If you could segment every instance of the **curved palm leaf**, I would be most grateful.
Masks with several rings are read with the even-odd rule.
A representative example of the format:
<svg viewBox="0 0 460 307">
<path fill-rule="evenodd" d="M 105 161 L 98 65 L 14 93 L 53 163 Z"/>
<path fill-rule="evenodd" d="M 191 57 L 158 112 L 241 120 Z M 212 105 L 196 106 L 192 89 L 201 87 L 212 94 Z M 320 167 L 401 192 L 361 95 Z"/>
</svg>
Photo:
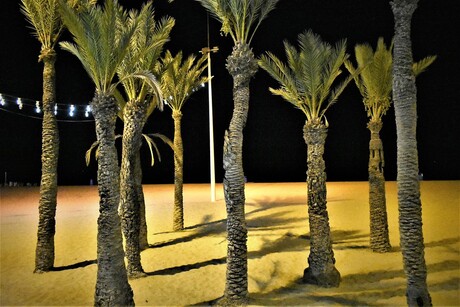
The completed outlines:
<svg viewBox="0 0 460 307">
<path fill-rule="evenodd" d="M 164 143 L 170 146 L 174 152 L 173 143 L 169 138 L 164 135 L 159 133 L 153 134 L 142 134 L 148 145 L 150 151 L 151 157 L 151 166 L 154 166 L 155 158 L 153 148 L 158 158 L 161 163 L 161 155 L 159 150 L 156 144 L 152 138 L 153 137 L 161 139 Z M 95 141 L 85 153 L 85 161 L 87 166 L 89 166 L 91 159 L 91 155 L 94 150 L 95 154 L 95 159 L 97 160 L 99 156 L 99 142 Z M 118 139 L 122 137 L 122 135 L 116 135 L 114 139 Z"/>
<path fill-rule="evenodd" d="M 97 160 L 99 156 L 99 141 L 95 141 L 86 152 L 85 155 L 85 161 L 87 166 L 89 166 L 91 159 L 91 155 L 93 150 L 95 150 L 95 159 Z M 122 137 L 122 135 L 116 135 L 115 138 L 115 140 Z"/>
</svg>

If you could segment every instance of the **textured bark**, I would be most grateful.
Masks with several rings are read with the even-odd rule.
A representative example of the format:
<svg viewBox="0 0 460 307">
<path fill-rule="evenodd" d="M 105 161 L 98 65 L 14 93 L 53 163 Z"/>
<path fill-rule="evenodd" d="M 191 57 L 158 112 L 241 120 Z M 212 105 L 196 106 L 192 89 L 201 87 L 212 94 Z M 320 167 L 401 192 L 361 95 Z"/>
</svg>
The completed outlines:
<svg viewBox="0 0 460 307">
<path fill-rule="evenodd" d="M 395 25 L 393 64 L 393 98 L 397 130 L 397 178 L 399 213 L 400 240 L 405 273 L 407 277 L 407 302 L 409 306 L 431 306 L 431 300 L 426 282 L 427 274 L 426 265 L 424 257 L 424 243 L 422 227 L 422 218 L 420 192 L 418 177 L 418 158 L 416 134 L 416 124 L 417 118 L 415 77 L 412 70 L 413 60 L 411 42 L 411 21 L 413 13 L 417 6 L 418 0 L 395 0 L 391 2 Z"/>
<path fill-rule="evenodd" d="M 369 146 L 369 152 L 370 152 L 368 169 L 369 175 L 369 195 L 370 217 L 370 243 L 371 249 L 375 252 L 386 252 L 390 251 L 391 247 L 389 239 L 388 224 L 385 193 L 385 181 L 383 169 L 384 167 L 384 161 L 383 146 L 379 134 L 382 127 L 382 123 L 380 119 L 377 121 L 371 121 L 367 124 L 371 135 Z"/>
<path fill-rule="evenodd" d="M 55 234 L 55 217 L 57 202 L 57 170 L 59 150 L 59 135 L 56 117 L 54 116 L 55 94 L 55 66 L 56 54 L 54 50 L 43 50 L 40 57 L 43 61 L 44 65 L 43 76 L 43 111 L 42 134 L 42 153 L 41 157 L 42 169 L 40 189 L 39 210 L 39 216 L 37 238 L 35 265 L 34 272 L 39 273 L 48 271 L 53 268 L 54 264 L 55 252 L 54 238 Z"/>
<path fill-rule="evenodd" d="M 248 298 L 247 263 L 247 228 L 245 218 L 245 183 L 242 159 L 243 147 L 243 129 L 246 123 L 249 105 L 249 86 L 250 80 L 257 71 L 257 63 L 248 45 L 239 43 L 233 49 L 232 53 L 227 60 L 227 68 L 233 79 L 233 98 L 234 104 L 233 115 L 228 129 L 225 133 L 224 144 L 223 165 L 225 172 L 223 180 L 227 214 L 227 263 L 226 284 L 224 296 L 219 302 L 220 305 L 242 305 L 247 304 Z"/>
<path fill-rule="evenodd" d="M 127 261 L 127 273 L 130 278 L 136 278 L 146 276 L 141 265 L 140 246 L 141 206 L 139 199 L 139 186 L 137 168 L 138 161 L 142 139 L 142 130 L 146 120 L 146 105 L 141 103 L 129 102 L 124 109 L 124 127 L 122 145 L 122 160 L 120 174 L 120 205 L 122 220 L 121 219 L 123 233 L 125 238 L 125 250 Z"/>
<path fill-rule="evenodd" d="M 99 205 L 99 209 L 97 243 L 97 259 L 98 267 L 95 294 L 95 306 L 134 306 L 133 293 L 129 284 L 124 259 L 120 218 L 118 215 L 118 208 L 120 199 L 119 188 L 119 171 L 117 159 L 117 152 L 115 146 L 115 125 L 117 113 L 117 107 L 113 98 L 97 93 L 92 103 L 93 113 L 95 118 L 97 139 L 99 143 L 98 174 L 98 188 L 100 200 Z"/>
<path fill-rule="evenodd" d="M 174 199 L 173 226 L 173 230 L 176 231 L 183 230 L 184 226 L 183 199 L 183 146 L 181 132 L 181 121 L 182 115 L 181 111 L 177 110 L 173 110 L 172 115 L 174 122 L 174 170 L 175 168 L 174 177 L 174 182 L 175 186 Z"/>
<path fill-rule="evenodd" d="M 308 259 L 309 266 L 304 271 L 303 282 L 318 285 L 322 287 L 338 287 L 340 283 L 340 274 L 335 267 L 335 260 L 332 245 L 329 222 L 326 203 L 326 180 L 325 163 L 323 157 L 325 142 L 327 135 L 327 127 L 318 120 L 314 121 L 307 121 L 304 127 L 304 138 L 308 148 L 307 163 L 308 167 L 307 174 L 308 196 L 308 209 L 310 229 L 310 253 Z"/>
<path fill-rule="evenodd" d="M 146 220 L 146 215 L 145 202 L 142 184 L 142 169 L 141 164 L 140 151 L 138 151 L 136 155 L 134 163 L 135 163 L 135 187 L 140 210 L 140 224 L 139 243 L 139 247 L 141 251 L 145 250 L 145 249 L 149 248 L 148 237 L 148 232 Z"/>
</svg>

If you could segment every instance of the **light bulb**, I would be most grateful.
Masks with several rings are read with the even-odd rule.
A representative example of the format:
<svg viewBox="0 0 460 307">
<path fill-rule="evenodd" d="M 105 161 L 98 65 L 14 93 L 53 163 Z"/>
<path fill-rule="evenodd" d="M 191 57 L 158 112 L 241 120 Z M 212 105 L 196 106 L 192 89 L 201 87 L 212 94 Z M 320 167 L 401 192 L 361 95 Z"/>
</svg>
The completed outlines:
<svg viewBox="0 0 460 307">
<path fill-rule="evenodd" d="M 18 97 L 17 100 L 17 104 L 20 110 L 22 110 L 23 106 L 22 101 L 22 99 Z"/>
<path fill-rule="evenodd" d="M 72 103 L 72 105 L 70 105 L 69 112 L 69 116 L 73 117 L 74 115 L 75 107 Z"/>
</svg>

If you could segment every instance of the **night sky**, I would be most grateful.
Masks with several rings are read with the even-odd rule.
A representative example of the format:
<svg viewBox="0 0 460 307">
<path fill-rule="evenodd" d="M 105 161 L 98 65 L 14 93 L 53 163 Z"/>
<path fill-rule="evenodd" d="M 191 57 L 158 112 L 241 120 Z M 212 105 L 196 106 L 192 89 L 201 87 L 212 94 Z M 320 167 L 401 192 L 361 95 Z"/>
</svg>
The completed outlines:
<svg viewBox="0 0 460 307">
<path fill-rule="evenodd" d="M 438 55 L 436 62 L 417 78 L 417 89 L 419 166 L 425 180 L 460 180 L 459 156 L 459 108 L 460 67 L 458 59 L 460 2 L 456 0 L 433 1 L 421 0 L 413 17 L 412 30 L 413 54 L 415 62 L 428 55 Z M 354 46 L 359 43 L 368 43 L 375 47 L 378 37 L 382 36 L 388 44 L 394 33 L 392 12 L 388 1 L 376 0 L 280 0 L 277 7 L 261 25 L 251 45 L 256 56 L 269 50 L 284 60 L 283 39 L 296 45 L 297 35 L 307 29 L 311 29 L 330 44 L 346 37 L 348 52 L 354 61 Z M 248 121 L 244 133 L 244 169 L 248 182 L 273 182 L 304 181 L 306 177 L 306 146 L 303 139 L 304 114 L 282 99 L 269 93 L 268 88 L 279 85 L 260 69 L 251 83 L 251 95 Z M 351 82 L 336 104 L 325 114 L 330 124 L 325 151 L 326 170 L 329 181 L 367 181 L 368 146 L 369 133 L 366 127 L 367 119 L 360 94 Z M 19 12 L 19 1 L 1 0 L 0 5 L 1 26 L 0 67 L 0 94 L 41 101 L 43 64 L 37 62 L 40 45 L 32 35 L 24 16 Z M 9 181 L 38 183 L 40 179 L 41 120 L 25 116 L 32 113 L 20 112 L 9 103 L 13 114 L 0 109 L 0 182 L 3 183 L 5 171 Z M 186 183 L 209 183 L 208 89 L 201 89 L 188 100 L 183 109 L 184 179 Z M 222 160 L 223 135 L 232 115 L 232 80 L 225 68 L 225 61 L 233 45 L 231 38 L 220 36 L 220 23 L 211 18 L 209 22 L 211 46 L 219 46 L 219 52 L 212 55 L 216 181 L 221 182 L 223 177 Z M 60 138 L 60 151 L 58 180 L 60 185 L 74 185 L 87 184 L 96 177 L 96 164 L 94 160 L 88 168 L 85 164 L 85 152 L 95 140 L 94 122 L 65 122 L 59 122 Z M 171 5 L 165 0 L 154 0 L 157 19 L 165 15 L 173 16 L 177 20 L 170 41 L 165 47 L 175 53 L 181 49 L 187 55 L 197 52 L 207 45 L 207 14 L 200 4 L 191 0 L 177 0 Z M 58 57 L 56 65 L 58 104 L 87 105 L 94 95 L 94 87 L 76 57 L 57 47 Z M 142 148 L 144 183 L 173 183 L 173 161 L 171 149 L 158 142 L 162 160 L 150 167 L 150 155 L 146 145 Z M 394 112 L 392 107 L 384 117 L 381 135 L 385 152 L 385 176 L 387 180 L 396 180 L 396 136 Z M 144 133 L 161 133 L 173 138 L 173 124 L 170 108 L 165 108 L 164 112 L 154 111 L 144 129 Z M 119 0 L 126 8 L 139 7 L 143 1 Z M 117 124 L 117 133 L 122 133 L 122 123 Z M 61 40 L 70 40 L 70 35 L 66 33 Z"/>
</svg>

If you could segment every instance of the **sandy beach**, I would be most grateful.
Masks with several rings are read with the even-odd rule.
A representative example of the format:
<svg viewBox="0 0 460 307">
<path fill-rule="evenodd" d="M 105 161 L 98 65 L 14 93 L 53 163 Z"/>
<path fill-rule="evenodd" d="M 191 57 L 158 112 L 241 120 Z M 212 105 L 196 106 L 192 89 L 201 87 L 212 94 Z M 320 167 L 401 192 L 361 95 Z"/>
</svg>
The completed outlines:
<svg viewBox="0 0 460 307">
<path fill-rule="evenodd" d="M 384 254 L 374 253 L 369 249 L 368 182 L 328 182 L 328 208 L 337 268 L 343 277 L 339 288 L 320 288 L 298 282 L 306 267 L 309 248 L 309 233 L 306 200 L 306 183 L 248 183 L 246 187 L 246 214 L 248 229 L 248 255 L 250 304 L 264 306 L 274 305 L 321 306 L 406 306 L 405 279 L 399 242 L 396 182 L 386 182 L 387 205 L 392 252 Z M 96 277 L 96 239 L 98 208 L 97 186 L 59 186 L 55 244 L 56 248 L 55 271 L 43 274 L 33 274 L 38 216 L 39 187 L 8 187 L 0 189 L 1 239 L 0 271 L 1 279 L 0 306 L 92 306 Z M 225 227 L 226 212 L 221 185 L 217 185 L 217 202 L 210 202 L 209 184 L 185 184 L 184 189 L 185 231 L 172 232 L 173 185 L 144 185 L 150 248 L 142 252 L 142 261 L 147 277 L 130 281 L 137 306 L 178 306 L 204 304 L 223 295 L 225 281 L 226 234 Z M 421 189 L 426 259 L 428 271 L 428 285 L 434 306 L 460 306 L 460 181 L 421 181 Z"/>
</svg>

